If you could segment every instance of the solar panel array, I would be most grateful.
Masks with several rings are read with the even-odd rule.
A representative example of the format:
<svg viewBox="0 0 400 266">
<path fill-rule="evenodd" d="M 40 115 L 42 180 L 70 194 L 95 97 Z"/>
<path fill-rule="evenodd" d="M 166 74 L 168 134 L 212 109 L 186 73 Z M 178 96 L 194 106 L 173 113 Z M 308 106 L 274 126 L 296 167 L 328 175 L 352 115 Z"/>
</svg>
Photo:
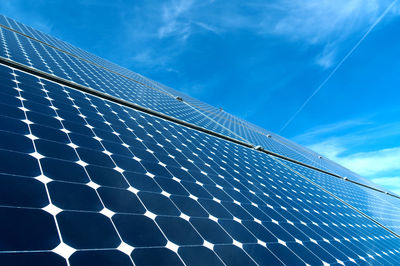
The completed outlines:
<svg viewBox="0 0 400 266">
<path fill-rule="evenodd" d="M 332 162 L 325 158 L 321 160 L 319 155 L 263 129 L 219 109 L 199 101 L 154 81 L 104 60 L 85 51 L 4 16 L 0 15 L 0 34 L 3 50 L 0 56 L 76 83 L 140 105 L 185 121 L 238 140 L 261 146 L 270 151 L 306 164 L 347 177 L 364 184 L 372 185 L 369 181 Z M 175 100 L 176 95 L 183 98 L 184 102 Z"/>
<path fill-rule="evenodd" d="M 0 32 L 2 40 L 1 57 L 6 58 L 0 66 L 0 205 L 0 263 L 6 265 L 277 265 L 369 264 L 398 265 L 400 261 L 399 215 L 398 206 L 399 199 L 318 171 L 329 169 L 330 163 L 321 163 L 313 153 L 267 132 L 222 111 L 184 96 L 189 103 L 173 99 L 179 93 L 10 19 L 2 17 Z M 62 78 L 92 88 L 227 136 L 254 144 L 251 134 L 263 136 L 264 148 L 314 167 L 306 167 L 195 129 L 109 100 L 64 85 Z M 59 82 L 50 81 L 41 71 L 60 77 Z M 223 115 L 210 115 L 210 110 L 223 112 Z M 17 29 L 30 38 L 7 29 Z M 10 66 L 10 61 L 22 64 Z"/>
</svg>

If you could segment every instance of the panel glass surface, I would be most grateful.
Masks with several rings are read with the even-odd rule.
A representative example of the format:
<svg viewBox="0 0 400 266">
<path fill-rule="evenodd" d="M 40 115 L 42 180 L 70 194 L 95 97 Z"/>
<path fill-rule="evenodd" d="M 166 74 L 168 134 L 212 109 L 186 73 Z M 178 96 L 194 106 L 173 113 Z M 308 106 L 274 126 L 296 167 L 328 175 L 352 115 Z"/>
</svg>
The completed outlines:
<svg viewBox="0 0 400 266">
<path fill-rule="evenodd" d="M 51 74 L 126 100 L 163 113 L 239 140 L 261 146 L 270 151 L 318 168 L 344 176 L 361 183 L 376 187 L 377 185 L 326 159 L 321 160 L 319 155 L 311 151 L 250 123 L 232 115 L 220 109 L 190 97 L 170 88 L 87 52 L 72 45 L 4 16 L 0 14 L 0 24 L 31 37 L 36 40 L 27 38 L 22 35 L 12 32 L 4 28 L 0 28 L 3 49 L 0 55 L 4 57 Z M 175 100 L 175 95 L 183 98 L 187 104 Z"/>
<path fill-rule="evenodd" d="M 81 60 L 77 57 L 60 51 L 49 46 L 16 33 L 2 27 L 0 27 L 0 42 L 3 46 L 0 50 L 0 56 L 12 60 L 16 62 L 76 83 L 139 105 L 165 114 L 219 133 L 230 137 L 239 138 L 237 135 L 220 125 L 189 105 L 177 100 L 170 94 L 157 88 L 149 86 L 132 79 L 127 78 L 86 61 Z"/>
<path fill-rule="evenodd" d="M 326 174 L 297 164 L 281 160 L 285 164 L 289 167 L 322 187 L 341 199 L 345 201 L 367 215 L 396 233 L 400 235 L 400 199 L 394 197 L 341 179 Z"/>
<path fill-rule="evenodd" d="M 7 265 L 157 265 L 163 264 L 178 265 L 266 265 L 379 264 L 387 265 L 400 263 L 400 239 L 312 184 L 267 155 L 101 99 L 6 67 L 0 67 L 0 133 L 1 181 L 0 205 L 1 225 L 0 260 Z"/>
<path fill-rule="evenodd" d="M 153 83 L 146 78 L 134 72 L 110 62 L 106 60 L 70 44 L 52 36 L 37 30 L 29 26 L 23 24 L 13 19 L 0 14 L 0 24 L 4 26 L 14 30 L 22 33 L 35 39 L 48 44 L 66 52 L 75 55 L 80 58 L 84 60 L 90 61 L 100 66 L 106 67 L 108 69 L 119 73 L 126 76 L 134 79 L 138 81 L 147 85 L 152 85 Z"/>
</svg>

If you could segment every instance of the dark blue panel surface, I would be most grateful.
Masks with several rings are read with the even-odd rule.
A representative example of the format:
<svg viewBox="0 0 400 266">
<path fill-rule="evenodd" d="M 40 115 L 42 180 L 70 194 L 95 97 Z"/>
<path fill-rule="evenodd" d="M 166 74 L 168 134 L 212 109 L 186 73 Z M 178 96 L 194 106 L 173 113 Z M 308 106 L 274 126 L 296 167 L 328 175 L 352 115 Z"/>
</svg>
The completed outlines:
<svg viewBox="0 0 400 266">
<path fill-rule="evenodd" d="M 119 251 L 113 250 L 97 250 L 93 251 L 80 251 L 76 252 L 71 256 L 70 261 L 70 266 L 84 266 L 91 265 L 102 266 L 117 265 L 124 266 L 133 265 L 129 257 L 129 256 Z"/>
<path fill-rule="evenodd" d="M 55 113 L 51 116 L 43 113 L 36 116 L 35 121 L 24 121 L 32 111 L 21 109 L 23 115 L 3 130 L 24 139 L 32 149 L 15 151 L 4 143 L 1 150 L 0 183 L 10 189 L 0 196 L 1 233 L 7 241 L 0 241 L 3 256 L 29 251 L 43 251 L 42 262 L 53 261 L 56 266 L 60 257 L 72 265 L 100 264 L 114 261 L 121 265 L 153 263 L 201 265 L 208 264 L 246 265 L 261 264 L 278 264 L 297 265 L 329 263 L 358 264 L 400 264 L 400 239 L 328 193 L 266 154 L 124 107 L 36 77 L 8 69 L 17 74 L 18 84 L 27 84 L 31 94 L 38 95 L 20 103 L 33 102 L 49 107 L 70 106 L 62 110 L 51 108 Z M 0 72 L 0 77 L 7 78 L 7 72 Z M 44 132 L 62 132 L 55 135 Z"/>
<path fill-rule="evenodd" d="M 42 170 L 44 175 L 52 179 L 62 181 L 70 182 L 85 183 L 90 182 L 87 176 L 84 168 L 80 165 L 73 162 L 62 160 L 51 158 L 42 158 L 41 161 Z"/>
<path fill-rule="evenodd" d="M 58 181 L 54 181 L 47 184 L 50 196 L 54 205 L 62 209 L 69 210 L 94 211 L 99 211 L 103 209 L 101 202 L 94 189 L 88 186 L 81 184 L 67 183 Z"/>
<path fill-rule="evenodd" d="M 24 252 L 22 253 L 0 253 L 0 260 L 2 264 L 7 265 L 19 266 L 34 265 L 41 265 L 64 266 L 68 266 L 64 258 L 52 252 Z"/>
<path fill-rule="evenodd" d="M 24 209 L 16 208 L 0 207 L 0 217 L 2 217 L 0 232 L 1 237 L 0 248 L 1 251 L 5 251 L 50 250 L 56 247 L 59 243 L 55 221 L 51 215 L 46 212 L 39 209 Z"/>
<path fill-rule="evenodd" d="M 141 248 L 137 248 L 132 253 L 132 257 L 134 262 L 136 266 L 158 265 L 175 266 L 184 265 L 176 253 L 166 248 L 153 248 L 149 249 Z"/>
<path fill-rule="evenodd" d="M 47 206 L 49 202 L 48 199 L 45 186 L 39 181 L 31 178 L 23 177 L 12 175 L 0 174 L 0 205 L 4 206 L 27 207 L 34 207 L 39 208 Z"/>
<path fill-rule="evenodd" d="M 145 216 L 133 215 L 118 214 L 113 217 L 113 220 L 120 233 L 123 240 L 130 245 L 134 247 L 144 247 L 161 246 L 165 246 L 167 242 L 166 238 L 165 238 L 155 222 L 150 218 Z"/>
<path fill-rule="evenodd" d="M 108 218 L 102 214 L 85 212 L 63 211 L 56 216 L 62 233 L 63 241 L 70 246 L 77 249 L 88 249 L 111 248 L 116 248 L 119 244 L 120 241 L 114 227 Z"/>
<path fill-rule="evenodd" d="M 146 210 L 136 195 L 127 190 L 114 188 L 101 187 L 97 190 L 105 206 L 109 209 L 114 212 L 121 213 L 144 214 Z"/>
</svg>

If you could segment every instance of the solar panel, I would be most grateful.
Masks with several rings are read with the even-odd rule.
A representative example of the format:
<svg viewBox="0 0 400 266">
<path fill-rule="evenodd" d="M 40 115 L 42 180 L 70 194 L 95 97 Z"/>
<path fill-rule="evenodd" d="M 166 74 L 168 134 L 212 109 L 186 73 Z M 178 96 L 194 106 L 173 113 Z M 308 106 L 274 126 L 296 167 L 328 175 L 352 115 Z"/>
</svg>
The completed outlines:
<svg viewBox="0 0 400 266">
<path fill-rule="evenodd" d="M 55 265 L 113 264 L 124 265 L 157 263 L 186 264 L 206 263 L 236 265 L 263 264 L 267 261 L 282 264 L 358 263 L 399 263 L 400 239 L 283 166 L 267 155 L 161 119 L 3 66 L 1 72 L 2 95 L 16 98 L 13 102 L 3 100 L 1 106 L 3 123 L 0 155 L 2 159 L 0 209 L 3 219 L 2 228 L 1 261 L 26 263 L 33 261 Z"/>
<path fill-rule="evenodd" d="M 220 110 L 190 97 L 168 87 L 144 77 L 138 74 L 118 66 L 60 40 L 22 24 L 14 20 L 0 15 L 0 34 L 2 38 L 3 52 L 0 56 L 71 81 L 126 100 L 185 121 L 238 140 L 261 146 L 269 151 L 321 169 L 347 177 L 367 185 L 374 186 L 374 184 L 342 167 L 336 165 L 326 159 L 321 162 L 319 155 L 286 140 L 274 134 Z M 176 96 L 182 97 L 184 102 L 174 100 Z"/>
<path fill-rule="evenodd" d="M 112 63 L 104 59 L 87 52 L 81 49 L 61 40 L 47 34 L 39 31 L 33 28 L 0 14 L 0 22 L 3 26 L 8 28 L 19 32 L 23 34 L 31 37 L 39 41 L 57 48 L 62 50 L 68 53 L 79 57 L 84 60 L 87 60 L 102 66 L 106 67 L 106 68 L 119 73 L 135 79 L 136 80 L 150 86 L 155 82 L 151 82 L 146 78 L 140 75 L 122 67 Z"/>
<path fill-rule="evenodd" d="M 188 105 L 176 100 L 174 97 L 163 91 L 146 85 L 106 70 L 96 65 L 89 63 L 69 54 L 67 54 L 44 44 L 21 35 L 4 28 L 0 27 L 0 35 L 2 38 L 2 45 L 4 48 L 0 56 L 33 68 L 99 91 L 114 96 L 121 98 L 151 109 L 203 127 L 218 132 L 227 136 L 234 137 L 235 135 L 231 132 L 202 114 Z"/>
<path fill-rule="evenodd" d="M 326 169 L 347 173 L 345 169 L 326 160 L 318 161 L 316 154 L 273 134 L 271 139 L 268 132 L 226 113 L 216 114 L 216 108 L 191 99 L 168 88 L 8 18 L 0 17 L 0 22 L 9 28 L 0 27 L 2 47 L 0 53 L 4 64 L 0 64 L 0 226 L 0 261 L 5 265 L 244 265 L 400 264 L 398 198 L 324 173 Z M 149 108 L 144 109 L 94 91 L 81 89 L 80 84 Z M 253 144 L 263 144 L 267 151 L 233 139 L 248 141 Z M 182 95 L 185 101 L 178 101 L 170 95 Z M 76 83 L 67 83 L 59 77 Z"/>
</svg>

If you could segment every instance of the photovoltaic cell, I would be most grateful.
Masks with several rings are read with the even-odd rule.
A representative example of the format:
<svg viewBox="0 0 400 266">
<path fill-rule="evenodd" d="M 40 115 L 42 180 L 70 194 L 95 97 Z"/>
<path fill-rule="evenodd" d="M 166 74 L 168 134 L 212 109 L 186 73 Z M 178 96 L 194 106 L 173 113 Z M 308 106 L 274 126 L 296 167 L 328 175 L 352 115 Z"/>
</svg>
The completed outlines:
<svg viewBox="0 0 400 266">
<path fill-rule="evenodd" d="M 10 104 L 0 102 L 1 120 L 9 122 L 1 128 L 2 135 L 13 134 L 14 141 L 22 140 L 23 146 L 7 144 L 8 139 L 0 137 L 0 183 L 8 189 L 0 195 L 1 236 L 0 261 L 13 265 L 39 264 L 60 265 L 154 265 L 164 264 L 179 265 L 238 265 L 275 264 L 279 265 L 366 264 L 400 264 L 400 239 L 267 154 L 152 116 L 5 66 L 0 67 L 0 79 L 10 86 L 1 86 L 1 91 L 18 99 Z M 30 110 L 28 106 L 43 107 Z"/>
</svg>

